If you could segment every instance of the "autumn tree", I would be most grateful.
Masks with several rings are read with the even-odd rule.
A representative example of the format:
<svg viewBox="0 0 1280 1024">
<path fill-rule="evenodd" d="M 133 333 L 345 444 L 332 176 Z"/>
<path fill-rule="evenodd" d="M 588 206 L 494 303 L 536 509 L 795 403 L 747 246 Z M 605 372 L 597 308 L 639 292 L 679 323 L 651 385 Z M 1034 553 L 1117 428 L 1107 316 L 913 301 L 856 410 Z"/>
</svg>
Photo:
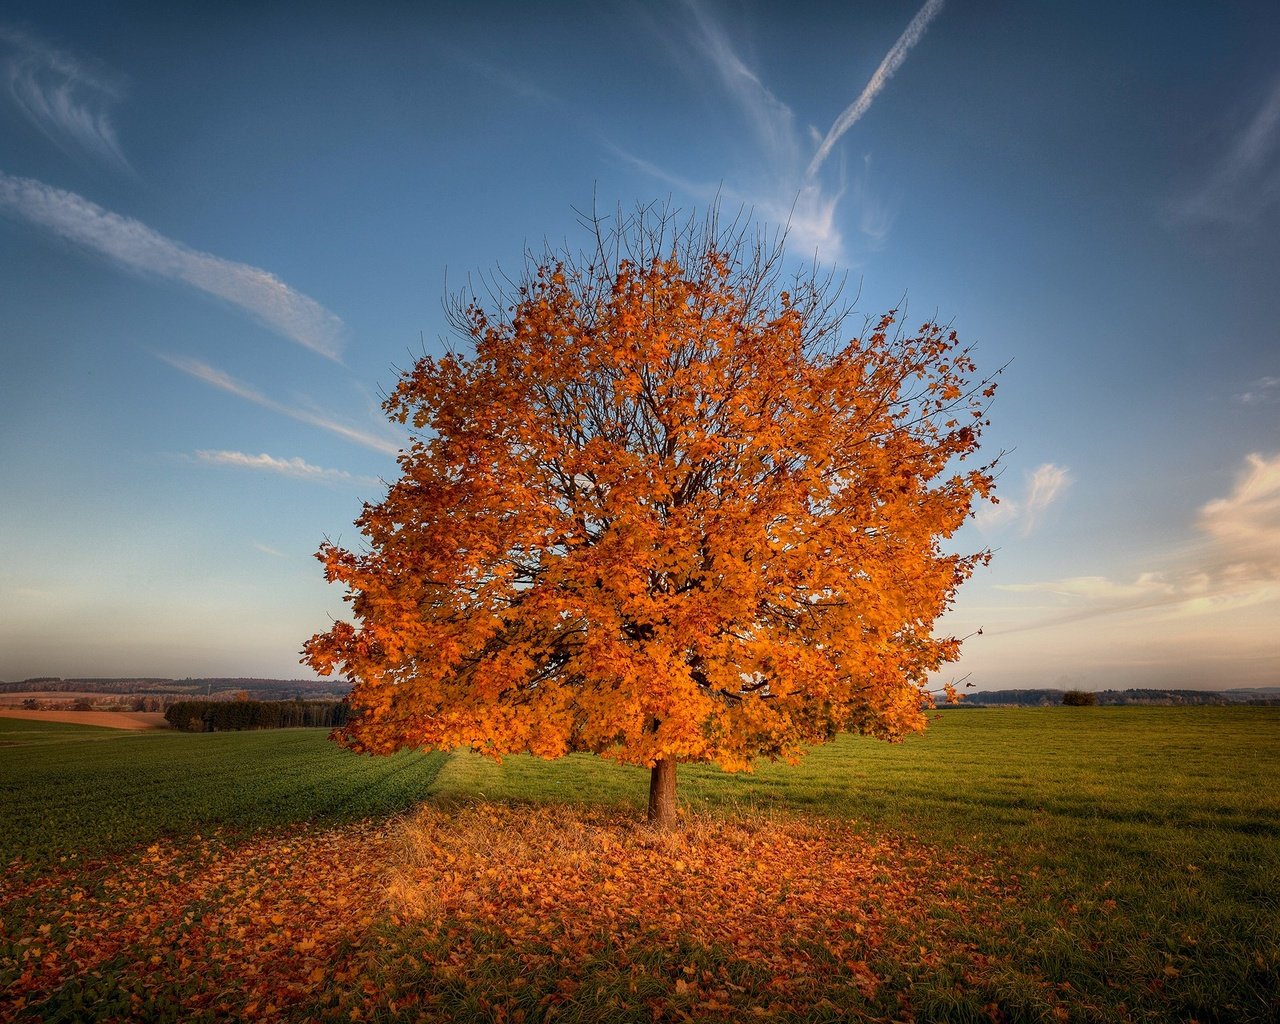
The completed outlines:
<svg viewBox="0 0 1280 1024">
<path fill-rule="evenodd" d="M 962 467 L 977 449 L 994 383 L 982 378 L 954 333 L 934 322 L 904 332 L 893 311 L 847 339 L 838 281 L 815 270 L 785 279 L 782 241 L 740 219 L 729 225 L 646 207 L 634 215 L 585 221 L 595 239 L 585 252 L 529 255 L 521 279 L 494 276 L 484 297 L 468 292 L 447 306 L 466 348 L 416 361 L 384 402 L 389 418 L 412 429 L 397 481 L 355 521 L 367 540 L 359 552 L 326 542 L 319 552 L 328 580 L 346 585 L 354 619 L 310 638 L 302 659 L 322 675 L 338 671 L 352 679 L 352 719 L 334 736 L 361 752 L 466 746 L 490 757 L 525 751 L 548 758 L 579 750 L 651 769 L 649 820 L 671 825 L 678 762 L 713 762 L 728 770 L 748 769 L 756 758 L 789 758 L 846 730 L 892 740 L 925 727 L 930 674 L 959 656 L 960 640 L 932 632 L 959 585 L 988 554 L 950 554 L 942 545 L 992 487 L 991 466 Z"/>
</svg>

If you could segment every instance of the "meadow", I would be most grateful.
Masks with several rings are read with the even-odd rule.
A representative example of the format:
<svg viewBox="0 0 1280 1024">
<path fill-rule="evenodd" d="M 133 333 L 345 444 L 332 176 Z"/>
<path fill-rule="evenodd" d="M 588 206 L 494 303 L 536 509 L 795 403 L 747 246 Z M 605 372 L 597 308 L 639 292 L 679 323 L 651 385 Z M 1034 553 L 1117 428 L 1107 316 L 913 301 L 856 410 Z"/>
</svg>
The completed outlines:
<svg viewBox="0 0 1280 1024">
<path fill-rule="evenodd" d="M 323 729 L 191 734 L 166 731 L 138 733 L 60 723 L 0 719 L 0 802 L 5 828 L 0 833 L 0 862 L 37 866 L 109 853 L 166 836 L 185 836 L 217 829 L 234 834 L 268 826 L 307 822 L 323 825 L 403 811 L 427 792 L 446 756 L 407 753 L 380 759 L 352 757 L 326 741 Z"/>
<path fill-rule="evenodd" d="M 7 865 L 0 897 L 0 1019 L 664 1020 L 1267 1021 L 1280 1014 L 1280 708 L 971 709 L 941 712 L 926 733 L 897 746 L 846 736 L 792 765 L 768 765 L 747 776 L 682 765 L 679 789 L 685 828 L 658 834 L 640 825 L 648 773 L 580 755 L 549 763 L 519 756 L 496 764 L 465 753 L 359 758 L 335 749 L 318 730 L 199 735 L 118 733 L 58 724 L 0 722 L 0 861 Z"/>
</svg>

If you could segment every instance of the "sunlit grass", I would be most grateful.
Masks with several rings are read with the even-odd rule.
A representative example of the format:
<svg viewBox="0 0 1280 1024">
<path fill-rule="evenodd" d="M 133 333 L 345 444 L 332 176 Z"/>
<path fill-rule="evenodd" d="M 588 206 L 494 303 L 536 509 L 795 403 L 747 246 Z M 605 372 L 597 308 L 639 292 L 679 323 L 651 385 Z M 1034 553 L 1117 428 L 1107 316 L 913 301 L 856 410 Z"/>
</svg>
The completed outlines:
<svg viewBox="0 0 1280 1024">
<path fill-rule="evenodd" d="M 109 739 L 119 735 L 119 730 L 101 726 L 14 718 L 0 716 L 0 746 L 12 746 L 46 742 L 62 742 L 72 739 Z"/>
<path fill-rule="evenodd" d="M 665 836 L 642 826 L 648 772 L 578 755 L 551 763 L 517 756 L 497 764 L 466 754 L 360 759 L 333 748 L 319 731 L 201 735 L 113 734 L 38 723 L 23 746 L 0 746 L 0 788 L 21 870 L 7 872 L 0 973 L 6 985 L 28 977 L 34 1006 L 66 1015 L 271 1016 L 296 1019 L 463 1020 L 651 1021 L 655 1019 L 896 1020 L 1266 1021 L 1280 1018 L 1280 798 L 1271 782 L 1280 772 L 1280 710 L 1245 708 L 1090 708 L 946 711 L 927 733 L 896 746 L 845 737 L 792 766 L 770 765 L 749 776 L 681 766 L 682 832 Z M 426 796 L 418 816 L 384 820 Z M 293 993 L 287 1006 L 272 1001 L 272 985 Z M 366 814 L 383 824 L 338 825 Z M 60 861 L 85 850 L 100 857 Z"/>
<path fill-rule="evenodd" d="M 19 857 L 24 865 L 33 866 L 126 849 L 162 836 L 183 836 L 218 829 L 242 830 L 300 822 L 331 823 L 402 811 L 425 797 L 446 755 L 409 753 L 377 759 L 350 754 L 327 741 L 327 730 L 300 729 L 191 735 L 171 732 L 128 732 L 84 726 L 0 719 L 14 744 L 0 746 L 0 864 Z"/>
<path fill-rule="evenodd" d="M 1056 708 L 944 711 L 926 733 L 895 746 L 849 736 L 815 750 L 796 766 L 768 765 L 749 775 L 728 776 L 707 767 L 681 766 L 679 793 L 689 811 L 758 811 L 807 814 L 852 821 L 862 827 L 996 858 L 1021 887 L 1018 961 L 1010 970 L 1010 994 L 1035 976 L 1070 985 L 1106 1020 L 1131 1011 L 1161 1020 L 1165 1014 L 1202 1020 L 1267 1019 L 1280 1011 L 1280 787 L 1280 708 Z M 486 799 L 546 802 L 622 803 L 640 816 L 648 773 L 583 756 L 548 763 L 522 756 L 494 765 L 469 755 L 454 755 L 432 790 L 439 795 L 483 794 Z"/>
</svg>

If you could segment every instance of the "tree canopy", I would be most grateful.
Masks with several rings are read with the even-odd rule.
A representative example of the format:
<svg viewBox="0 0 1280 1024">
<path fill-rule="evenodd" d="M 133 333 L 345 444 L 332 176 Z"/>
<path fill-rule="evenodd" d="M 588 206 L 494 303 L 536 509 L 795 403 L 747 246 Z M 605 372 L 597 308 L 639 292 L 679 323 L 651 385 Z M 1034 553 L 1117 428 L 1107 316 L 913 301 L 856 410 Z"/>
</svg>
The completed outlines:
<svg viewBox="0 0 1280 1024">
<path fill-rule="evenodd" d="M 782 241 L 743 220 L 681 219 L 665 210 L 644 207 L 631 216 L 587 220 L 595 238 L 586 251 L 530 254 L 520 278 L 492 277 L 484 297 L 469 291 L 448 307 L 466 348 L 423 358 L 402 374 L 384 409 L 413 433 L 384 500 L 366 505 L 356 522 L 367 542 L 359 552 L 326 542 L 319 552 L 329 580 L 346 586 L 353 616 L 307 641 L 303 660 L 323 675 L 337 670 L 352 679 L 352 717 L 336 736 L 358 752 L 465 746 L 492 756 L 527 751 L 546 758 L 581 750 L 653 769 L 650 818 L 671 821 L 677 762 L 711 762 L 738 771 L 759 758 L 797 758 L 806 746 L 850 731 L 892 740 L 925 726 L 930 674 L 959 656 L 960 640 L 932 633 L 959 586 L 989 553 L 956 554 L 942 547 L 994 485 L 990 465 L 965 467 L 977 450 L 994 388 L 950 329 L 932 321 L 903 331 L 893 310 L 848 339 L 839 282 L 815 269 L 787 278 Z"/>
</svg>

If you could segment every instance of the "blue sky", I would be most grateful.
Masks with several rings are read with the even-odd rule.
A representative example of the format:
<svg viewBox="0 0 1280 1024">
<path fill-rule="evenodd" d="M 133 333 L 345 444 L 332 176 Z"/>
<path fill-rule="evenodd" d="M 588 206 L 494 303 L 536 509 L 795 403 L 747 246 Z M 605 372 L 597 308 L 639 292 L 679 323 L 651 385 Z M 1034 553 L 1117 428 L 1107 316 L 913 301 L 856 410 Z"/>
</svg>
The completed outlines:
<svg viewBox="0 0 1280 1024">
<path fill-rule="evenodd" d="M 683 208 L 746 204 L 764 221 L 790 220 L 790 252 L 847 270 L 864 314 L 907 303 L 911 319 L 950 319 L 987 370 L 1012 360 L 993 411 L 990 449 L 1007 449 L 998 505 L 965 527 L 960 546 L 995 548 L 995 560 L 965 587 L 944 628 L 974 636 L 957 671 L 979 686 L 1255 686 L 1280 684 L 1280 12 L 1275 4 L 821 3 L 674 3 L 204 6 L 8 3 L 0 17 L 0 305 L 0 675 L 301 676 L 299 646 L 346 608 L 311 556 L 324 537 L 356 542 L 351 520 L 394 474 L 402 435 L 382 418 L 378 397 L 419 352 L 441 349 L 443 297 L 479 271 L 519 267 L 525 246 L 579 241 L 573 209 L 667 199 Z"/>
</svg>

